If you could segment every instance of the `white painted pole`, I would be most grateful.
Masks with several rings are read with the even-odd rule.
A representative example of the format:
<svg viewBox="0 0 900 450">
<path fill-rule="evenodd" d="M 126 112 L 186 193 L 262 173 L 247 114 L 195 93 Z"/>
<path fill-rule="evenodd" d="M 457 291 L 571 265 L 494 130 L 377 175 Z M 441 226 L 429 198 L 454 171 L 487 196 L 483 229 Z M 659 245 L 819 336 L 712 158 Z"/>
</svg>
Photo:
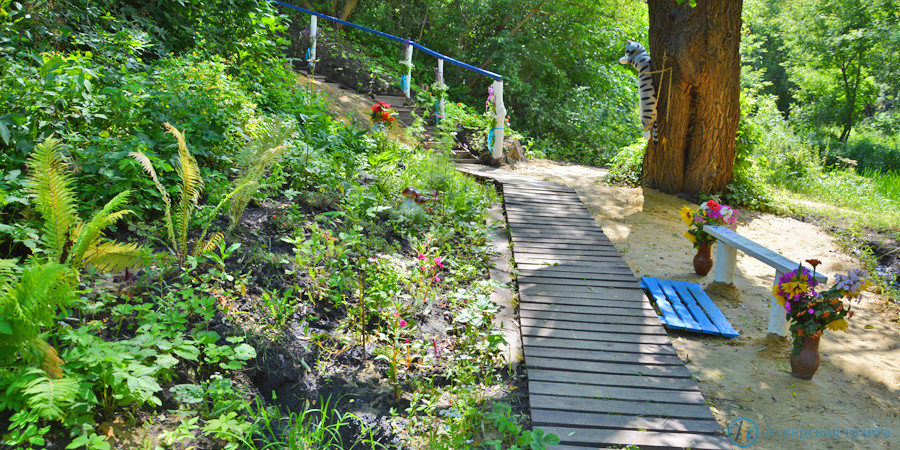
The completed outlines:
<svg viewBox="0 0 900 450">
<path fill-rule="evenodd" d="M 504 131 L 506 112 L 503 99 L 503 80 L 493 81 L 495 100 L 495 119 L 493 143 L 492 155 L 492 159 L 496 161 L 503 157 Z"/>
<path fill-rule="evenodd" d="M 312 15 L 310 21 L 310 37 L 311 45 L 309 51 L 309 55 L 308 64 L 310 68 L 311 73 L 314 72 L 316 59 L 317 31 L 317 16 Z"/>
<path fill-rule="evenodd" d="M 412 66 L 413 46 L 408 42 L 404 50 L 405 50 L 405 64 L 407 68 L 406 81 L 404 88 L 404 94 L 408 102 L 411 96 L 411 78 Z"/>
<path fill-rule="evenodd" d="M 444 83 L 444 78 L 443 74 L 444 68 L 444 59 L 438 59 L 438 64 L 437 81 L 440 83 Z M 439 102 L 438 113 L 444 118 L 444 94 L 438 100 Z"/>
<path fill-rule="evenodd" d="M 770 312 L 768 328 L 768 333 L 772 333 L 786 338 L 789 334 L 789 326 L 786 319 L 786 311 L 773 296 L 771 300 Z M 773 285 L 777 285 L 783 273 L 777 270 Z"/>
</svg>

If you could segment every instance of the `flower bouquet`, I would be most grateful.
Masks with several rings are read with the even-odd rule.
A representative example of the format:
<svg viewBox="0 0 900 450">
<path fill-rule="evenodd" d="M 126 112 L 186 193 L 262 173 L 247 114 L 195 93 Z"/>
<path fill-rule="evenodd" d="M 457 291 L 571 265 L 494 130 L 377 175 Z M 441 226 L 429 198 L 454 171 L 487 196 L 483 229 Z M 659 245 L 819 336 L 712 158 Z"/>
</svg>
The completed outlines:
<svg viewBox="0 0 900 450">
<path fill-rule="evenodd" d="M 863 290 L 870 285 L 866 272 L 855 268 L 846 274 L 835 274 L 835 285 L 823 292 L 816 292 L 818 284 L 815 278 L 815 267 L 821 262 L 814 259 L 805 261 L 814 267 L 812 272 L 800 265 L 798 269 L 782 275 L 772 290 L 777 301 L 785 308 L 787 319 L 790 323 L 790 330 L 794 339 L 794 355 L 800 352 L 803 337 L 819 338 L 825 329 L 836 331 L 845 331 L 849 325 L 846 319 L 853 316 L 849 302 L 845 305 L 842 299 L 858 298 Z"/>
<path fill-rule="evenodd" d="M 382 101 L 374 104 L 371 108 L 372 112 L 371 115 L 371 119 L 376 129 L 383 129 L 394 125 L 396 118 L 395 119 L 396 112 L 391 107 L 391 105 Z"/>
<path fill-rule="evenodd" d="M 735 228 L 739 212 L 737 209 L 724 205 L 720 204 L 714 200 L 710 200 L 702 203 L 698 209 L 694 210 L 687 206 L 683 207 L 680 213 L 683 221 L 690 228 L 682 236 L 691 241 L 695 249 L 702 244 L 710 245 L 716 242 L 716 238 L 703 231 L 703 225 L 723 225 L 733 229 Z"/>
<path fill-rule="evenodd" d="M 703 226 L 707 224 L 714 225 L 724 225 L 734 230 L 738 217 L 738 210 L 729 206 L 720 204 L 714 200 L 710 200 L 701 204 L 697 211 L 685 206 L 681 210 L 682 221 L 690 228 L 682 235 L 690 241 L 698 252 L 693 261 L 695 272 L 701 276 L 707 275 L 712 266 L 712 260 L 710 256 L 710 247 L 717 239 L 704 231 Z"/>
<path fill-rule="evenodd" d="M 786 309 L 786 316 L 793 339 L 793 348 L 791 356 L 791 374 L 798 378 L 810 380 L 818 368 L 821 358 L 818 351 L 819 340 L 824 330 L 845 331 L 849 325 L 846 319 L 853 316 L 849 302 L 845 305 L 843 298 L 851 299 L 860 297 L 861 292 L 870 284 L 864 271 L 856 269 L 850 271 L 845 275 L 836 273 L 834 286 L 822 292 L 816 292 L 818 284 L 815 278 L 815 268 L 821 261 L 814 259 L 805 261 L 814 267 L 812 272 L 800 265 L 798 269 L 782 275 L 772 290 L 776 300 Z"/>
</svg>

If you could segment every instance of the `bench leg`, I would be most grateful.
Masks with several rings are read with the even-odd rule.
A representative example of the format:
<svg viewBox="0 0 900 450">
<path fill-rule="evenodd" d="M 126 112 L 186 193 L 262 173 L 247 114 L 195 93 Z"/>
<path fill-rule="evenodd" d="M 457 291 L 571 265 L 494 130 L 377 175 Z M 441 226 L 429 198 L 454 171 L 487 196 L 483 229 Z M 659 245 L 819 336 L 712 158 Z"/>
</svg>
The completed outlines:
<svg viewBox="0 0 900 450">
<path fill-rule="evenodd" d="M 717 256 L 716 260 L 714 281 L 729 284 L 733 284 L 734 275 L 736 266 L 736 260 L 737 250 L 733 247 L 720 241 L 717 244 Z"/>
<path fill-rule="evenodd" d="M 786 338 L 789 334 L 789 326 L 786 317 L 786 310 L 780 305 L 776 299 L 772 295 L 771 300 L 770 314 L 769 318 L 768 333 L 773 333 Z M 779 279 L 784 274 L 778 270 L 773 285 L 777 284 Z"/>
</svg>

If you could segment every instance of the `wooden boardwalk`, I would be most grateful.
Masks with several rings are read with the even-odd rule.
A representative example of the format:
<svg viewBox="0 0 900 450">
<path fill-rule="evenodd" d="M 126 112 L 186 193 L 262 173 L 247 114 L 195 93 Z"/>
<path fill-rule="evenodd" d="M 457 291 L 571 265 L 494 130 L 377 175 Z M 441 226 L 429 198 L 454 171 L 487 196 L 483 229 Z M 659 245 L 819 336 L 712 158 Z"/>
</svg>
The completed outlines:
<svg viewBox="0 0 900 450">
<path fill-rule="evenodd" d="M 491 178 L 502 185 L 515 263 L 519 269 L 520 319 L 533 427 L 557 434 L 562 441 L 558 449 L 591 449 L 632 444 L 645 448 L 732 448 L 673 346 L 632 272 L 574 191 L 569 187 L 482 166 L 459 164 L 459 170 L 482 178 Z"/>
</svg>

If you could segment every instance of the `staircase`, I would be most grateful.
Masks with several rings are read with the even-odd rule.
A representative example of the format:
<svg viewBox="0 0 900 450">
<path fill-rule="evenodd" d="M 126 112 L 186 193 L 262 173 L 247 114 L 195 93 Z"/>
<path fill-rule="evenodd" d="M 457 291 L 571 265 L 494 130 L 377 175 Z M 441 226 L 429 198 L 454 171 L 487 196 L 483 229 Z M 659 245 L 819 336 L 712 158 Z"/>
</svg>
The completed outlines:
<svg viewBox="0 0 900 450">
<path fill-rule="evenodd" d="M 372 96 L 374 102 L 378 102 L 383 101 L 389 104 L 397 113 L 396 118 L 401 127 L 408 127 L 414 124 L 414 120 L 413 112 L 420 117 L 425 114 L 425 108 L 414 104 L 408 104 L 404 95 L 379 94 Z M 425 149 L 437 149 L 436 130 L 436 126 L 432 124 L 424 125 L 424 134 L 422 137 L 422 143 Z M 454 155 L 454 159 L 457 163 L 474 164 L 480 164 L 479 160 L 467 150 L 454 145 L 453 151 Z M 350 94 L 357 94 L 356 89 L 342 84 L 338 81 L 332 80 L 323 75 L 315 74 L 312 80 L 322 83 L 327 83 L 338 86 L 342 90 Z M 310 76 L 308 70 L 305 69 L 298 71 L 307 77 Z"/>
</svg>

